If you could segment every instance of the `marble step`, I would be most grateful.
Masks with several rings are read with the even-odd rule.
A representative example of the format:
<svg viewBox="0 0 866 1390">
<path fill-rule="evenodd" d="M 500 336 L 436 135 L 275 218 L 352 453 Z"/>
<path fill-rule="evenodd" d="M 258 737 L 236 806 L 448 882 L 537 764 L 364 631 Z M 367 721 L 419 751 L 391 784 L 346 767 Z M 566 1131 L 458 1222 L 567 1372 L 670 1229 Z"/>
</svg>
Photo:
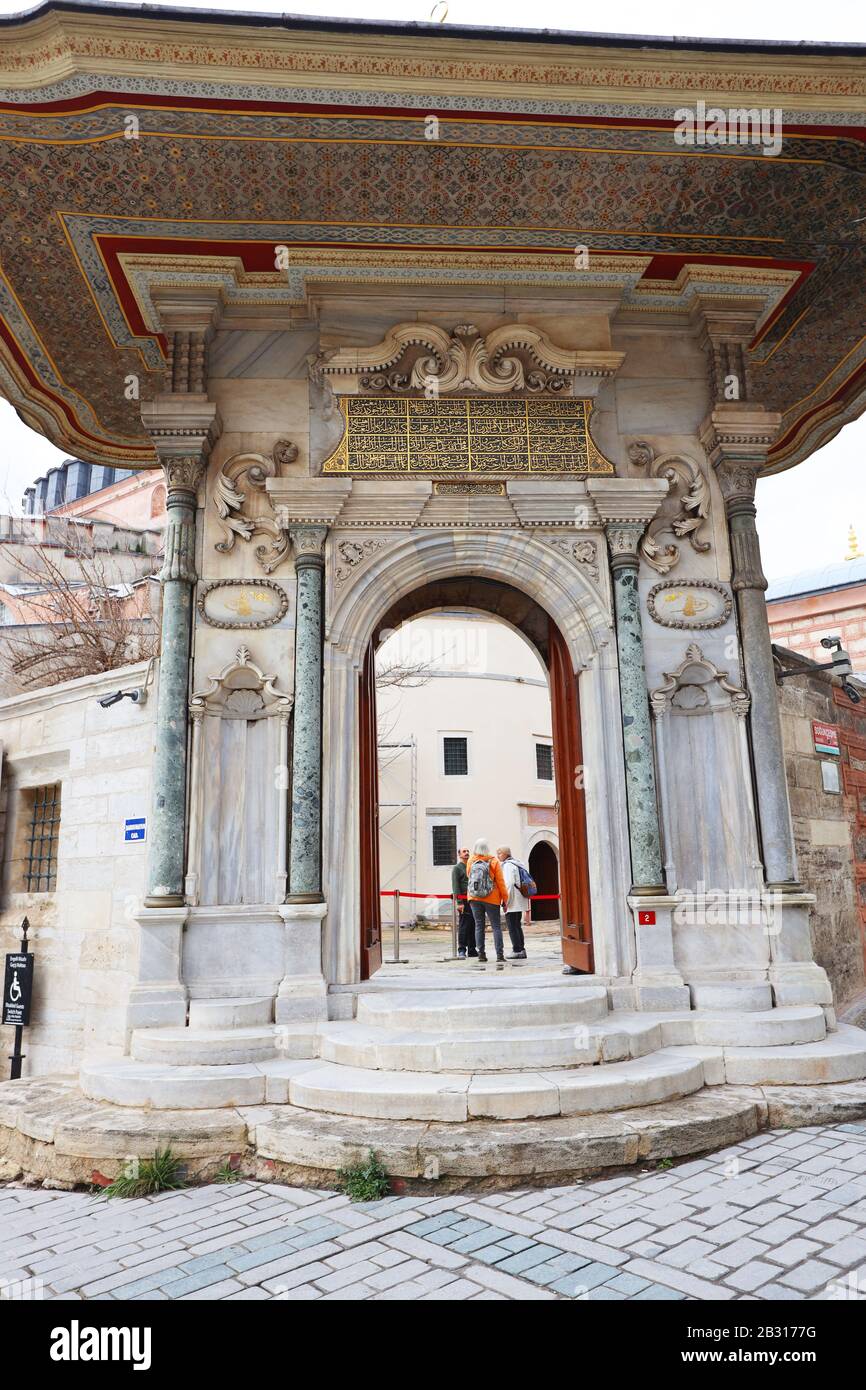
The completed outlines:
<svg viewBox="0 0 866 1390">
<path fill-rule="evenodd" d="M 347 1066 L 388 1070 L 422 1072 L 459 1071 L 492 1072 L 608 1063 L 646 1055 L 665 1047 L 680 1045 L 720 1046 L 734 1043 L 749 1047 L 771 1046 L 819 1041 L 825 1036 L 825 1018 L 820 1006 L 792 1008 L 744 1015 L 695 1013 L 673 1016 L 615 1013 L 601 1023 L 553 1025 L 525 1028 L 504 1026 L 449 1032 L 395 1031 L 351 1021 L 324 1023 L 319 1030 L 319 1054 L 323 1060 Z"/>
<path fill-rule="evenodd" d="M 699 1059 L 679 1057 L 671 1050 L 624 1062 L 562 1070 L 490 1074 L 389 1072 L 322 1063 L 300 1071 L 289 1080 L 290 1104 L 308 1110 L 378 1119 L 460 1122 L 475 1118 L 512 1119 L 575 1114 L 588 1114 L 658 1103 L 691 1094 L 703 1086 L 703 1066 Z"/>
<path fill-rule="evenodd" d="M 866 1078 L 866 1031 L 846 1025 L 839 1025 L 838 1030 L 819 1042 L 797 1045 L 766 1048 L 724 1047 L 725 1078 L 728 1084 L 769 1085 L 844 1083 Z"/>
<path fill-rule="evenodd" d="M 133 1059 L 142 1062 L 159 1062 L 177 1066 L 219 1066 L 250 1063 L 279 1056 L 281 1031 L 275 1024 L 256 1027 L 241 1027 L 217 1029 L 171 1028 L 152 1028 L 135 1030 L 132 1035 L 130 1052 Z"/>
<path fill-rule="evenodd" d="M 122 1059 L 117 1061 L 86 1064 L 80 1069 L 79 1082 L 83 1094 L 90 1099 L 108 1101 L 115 1105 L 160 1110 L 199 1110 L 260 1105 L 266 1101 L 266 1078 L 262 1068 L 254 1064 L 217 1066 L 176 1066 Z"/>
<path fill-rule="evenodd" d="M 798 1005 L 757 1011 L 746 1010 L 739 1014 L 730 1010 L 697 1009 L 687 1014 L 659 1016 L 664 1045 L 737 1046 L 748 1049 L 820 1042 L 826 1037 L 826 1015 L 821 1005 Z"/>
<path fill-rule="evenodd" d="M 362 994 L 358 996 L 356 1021 L 360 1024 L 401 1031 L 465 1032 L 474 1028 L 521 1027 L 574 1024 L 600 1021 L 608 1016 L 607 992 L 603 986 L 575 987 L 567 986 L 535 988 L 530 986 L 505 989 L 465 988 L 430 991 L 395 990 L 380 994 Z"/>
<path fill-rule="evenodd" d="M 230 1028 L 263 1026 L 273 1023 L 273 997 L 267 996 L 229 998 L 193 999 L 189 1001 L 188 1021 L 190 1029 L 205 1030 L 218 1030 Z"/>
<path fill-rule="evenodd" d="M 399 1032 L 348 1021 L 321 1025 L 319 1033 L 319 1056 L 326 1061 L 349 1067 L 414 1072 L 498 1072 L 566 1067 L 618 1061 L 654 1052 L 663 1046 L 660 1025 L 647 1020 L 632 1024 L 611 1021 L 600 1025 L 573 1024 L 540 1026 L 533 1028 L 505 1027 L 440 1033 L 416 1031 Z"/>
</svg>

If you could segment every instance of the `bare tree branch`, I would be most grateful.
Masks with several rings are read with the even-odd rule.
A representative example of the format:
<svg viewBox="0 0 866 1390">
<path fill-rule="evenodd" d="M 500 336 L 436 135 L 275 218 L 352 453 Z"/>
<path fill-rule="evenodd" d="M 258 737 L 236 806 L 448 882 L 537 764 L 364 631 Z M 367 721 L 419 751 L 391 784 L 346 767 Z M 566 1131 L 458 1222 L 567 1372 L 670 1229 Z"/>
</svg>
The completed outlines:
<svg viewBox="0 0 866 1390">
<path fill-rule="evenodd" d="M 42 544 L 29 547 L 11 560 L 26 590 L 17 597 L 28 621 L 0 630 L 0 663 L 7 677 L 23 691 L 111 670 L 158 654 L 158 635 L 148 612 L 138 608 L 130 593 L 118 592 L 119 586 L 130 587 L 119 571 L 99 553 L 88 553 L 83 547 L 62 551 Z"/>
</svg>

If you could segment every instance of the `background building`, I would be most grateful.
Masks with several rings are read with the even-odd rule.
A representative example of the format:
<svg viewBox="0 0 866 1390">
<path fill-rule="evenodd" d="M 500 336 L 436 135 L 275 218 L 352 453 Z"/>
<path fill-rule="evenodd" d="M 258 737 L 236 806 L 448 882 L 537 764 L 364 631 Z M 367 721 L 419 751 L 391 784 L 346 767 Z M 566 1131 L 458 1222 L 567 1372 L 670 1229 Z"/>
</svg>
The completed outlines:
<svg viewBox="0 0 866 1390">
<path fill-rule="evenodd" d="M 558 841 L 550 705 L 546 672 L 526 641 L 506 625 L 470 611 L 453 611 L 420 618 L 403 626 L 379 648 L 377 661 L 379 696 L 379 784 L 381 887 L 416 893 L 448 894 L 457 850 L 484 836 L 494 849 L 504 844 L 539 876 L 539 892 L 557 892 Z M 450 917 L 450 902 L 415 900 L 401 909 L 403 920 L 419 915 Z"/>
<path fill-rule="evenodd" d="M 829 659 L 827 650 L 821 646 L 821 638 L 838 635 L 851 659 L 854 673 L 866 675 L 866 557 L 860 552 L 853 531 L 849 535 L 849 553 L 844 561 L 819 568 L 802 571 L 771 583 L 767 591 L 768 616 L 772 640 L 820 663 Z"/>
<path fill-rule="evenodd" d="M 143 529 L 162 525 L 165 518 L 165 486 L 159 470 L 138 471 L 88 463 L 71 458 L 46 473 L 25 490 L 22 502 L 25 515 L 31 516 L 52 513 L 96 518 Z"/>
</svg>

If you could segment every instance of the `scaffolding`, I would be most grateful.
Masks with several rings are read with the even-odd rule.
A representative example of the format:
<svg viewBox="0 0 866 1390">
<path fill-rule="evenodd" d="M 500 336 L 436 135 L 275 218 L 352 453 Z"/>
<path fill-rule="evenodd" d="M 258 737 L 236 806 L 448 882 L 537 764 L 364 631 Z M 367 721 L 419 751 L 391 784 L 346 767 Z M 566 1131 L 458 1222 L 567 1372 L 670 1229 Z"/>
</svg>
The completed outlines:
<svg viewBox="0 0 866 1390">
<path fill-rule="evenodd" d="M 397 888 L 415 894 L 417 881 L 417 842 L 418 820 L 417 795 L 417 742 L 413 737 L 402 741 L 380 741 L 378 745 L 380 855 L 382 845 L 386 843 L 396 849 L 396 865 L 392 873 L 381 881 L 380 887 L 383 892 Z M 392 925 L 394 898 L 382 898 L 382 926 Z M 403 926 L 415 926 L 414 911 L 412 917 L 402 922 Z"/>
</svg>

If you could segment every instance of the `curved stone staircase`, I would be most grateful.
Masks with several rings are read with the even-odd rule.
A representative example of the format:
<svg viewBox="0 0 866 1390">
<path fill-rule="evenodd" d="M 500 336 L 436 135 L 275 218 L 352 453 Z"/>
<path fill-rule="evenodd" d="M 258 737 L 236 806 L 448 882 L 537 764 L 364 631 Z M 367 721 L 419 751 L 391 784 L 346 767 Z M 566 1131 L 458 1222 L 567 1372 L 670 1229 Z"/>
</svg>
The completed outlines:
<svg viewBox="0 0 866 1390">
<path fill-rule="evenodd" d="M 828 1034 L 824 1009 L 807 1005 L 739 1012 L 705 1010 L 666 1014 L 610 1012 L 606 987 L 585 977 L 566 983 L 561 976 L 520 981 L 513 977 L 435 987 L 358 990 L 355 1018 L 305 1025 L 272 1024 L 270 999 L 192 1001 L 188 1028 L 146 1028 L 133 1033 L 130 1058 L 84 1066 L 80 1080 L 85 1096 L 119 1105 L 157 1109 L 196 1109 L 287 1104 L 305 1111 L 374 1119 L 457 1122 L 590 1115 L 669 1102 L 717 1085 L 810 1085 L 866 1078 L 866 1033 L 847 1027 Z"/>
<path fill-rule="evenodd" d="M 86 1062 L 77 1078 L 40 1078 L 0 1085 L 0 1173 L 28 1172 L 68 1181 L 89 1181 L 94 1169 L 111 1173 L 130 1156 L 170 1145 L 195 1171 L 208 1172 L 236 1152 L 250 1175 L 320 1183 L 374 1149 L 394 1176 L 496 1185 L 533 1178 L 550 1181 L 658 1158 L 695 1153 L 740 1141 L 764 1128 L 866 1117 L 866 1031 L 851 1026 L 832 1031 L 833 1011 L 812 1005 L 766 1008 L 766 990 L 743 992 L 743 1008 L 664 1013 L 612 1011 L 606 984 L 590 977 L 565 978 L 555 970 L 482 972 L 456 966 L 445 971 L 406 973 L 331 992 L 332 1021 L 275 1025 L 271 998 L 192 1000 L 187 1027 L 137 1029 L 127 1058 Z"/>
</svg>

